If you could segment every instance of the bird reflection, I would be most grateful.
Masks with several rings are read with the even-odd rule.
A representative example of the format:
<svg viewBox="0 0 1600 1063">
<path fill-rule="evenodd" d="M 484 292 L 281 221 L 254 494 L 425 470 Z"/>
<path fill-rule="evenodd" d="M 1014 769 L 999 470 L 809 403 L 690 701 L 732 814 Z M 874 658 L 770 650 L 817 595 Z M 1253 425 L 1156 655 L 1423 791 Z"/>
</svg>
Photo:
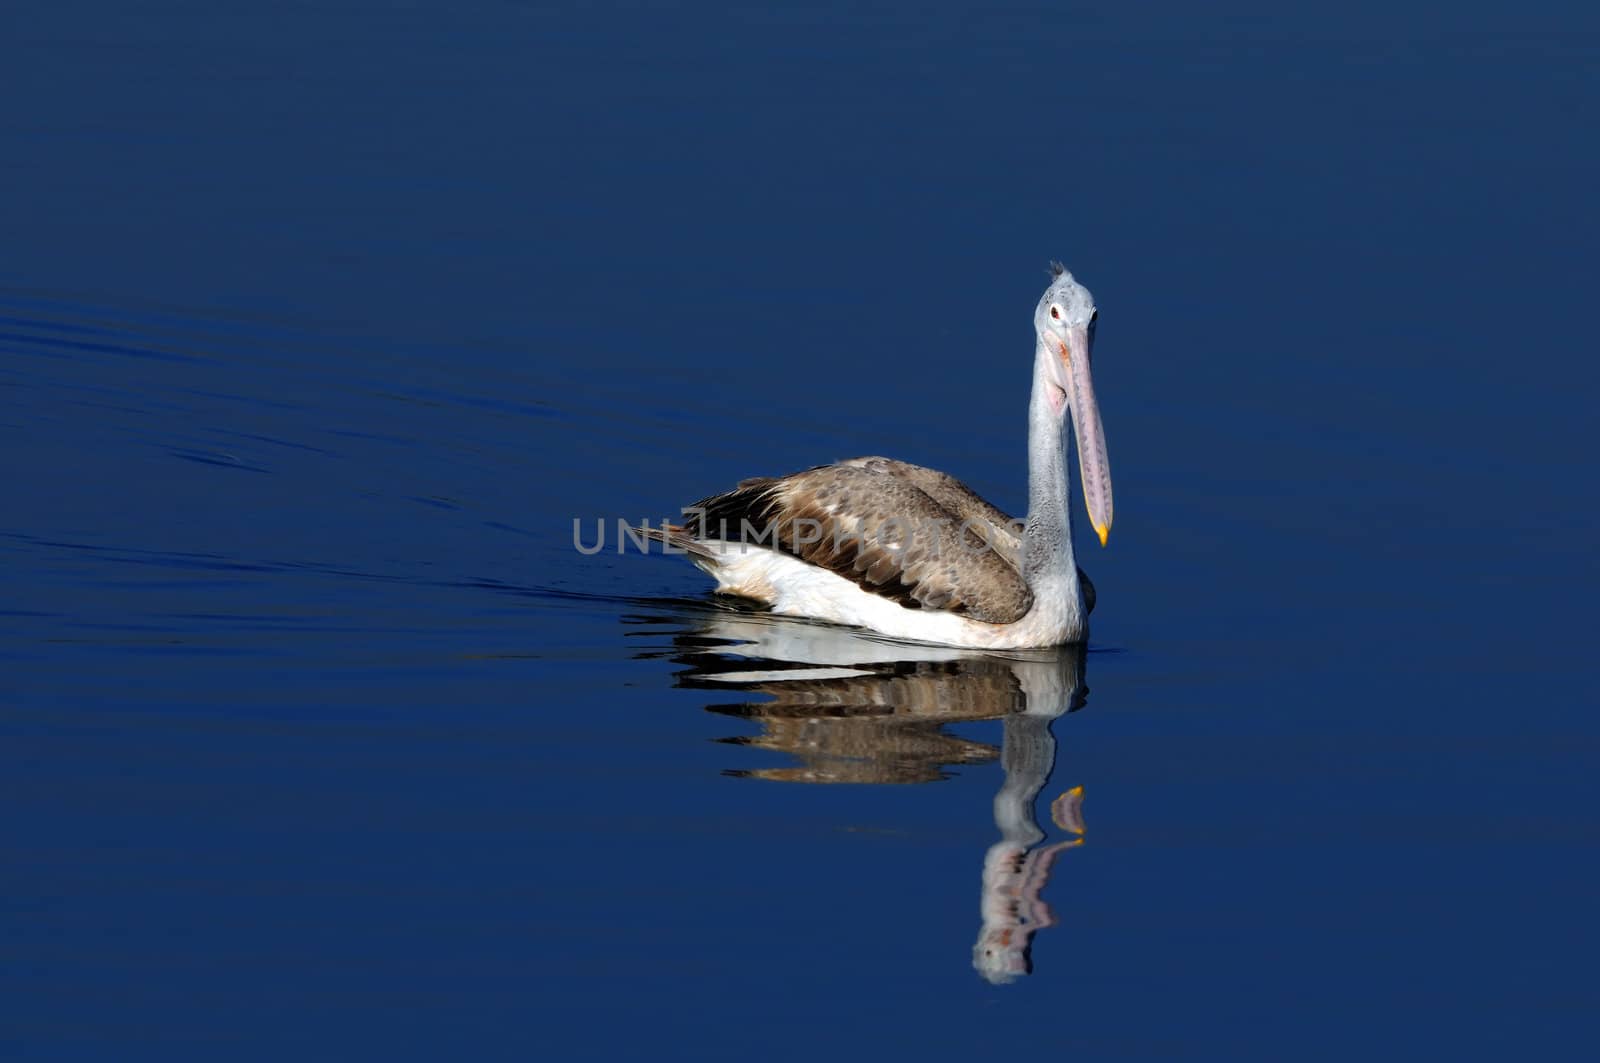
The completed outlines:
<svg viewBox="0 0 1600 1063">
<path fill-rule="evenodd" d="M 1035 801 L 1050 777 L 1055 757 L 1054 719 L 1081 706 L 1087 694 L 1081 646 L 999 653 L 892 642 L 862 632 L 776 619 L 762 614 L 717 613 L 674 635 L 673 659 L 684 668 L 677 675 L 678 686 L 726 693 L 729 698 L 706 706 L 709 711 L 758 723 L 760 735 L 723 740 L 789 755 L 792 765 L 729 773 L 773 781 L 815 783 L 919 783 L 946 778 L 950 766 L 1000 760 L 1006 776 L 993 805 L 1000 838 L 984 855 L 980 912 L 983 922 L 973 952 L 973 966 L 989 981 L 1004 984 L 1030 972 L 1032 937 L 1055 920 L 1041 895 L 1059 854 L 1083 843 L 1082 787 L 1065 792 L 1050 805 L 1053 823 L 1072 837 L 1041 847 L 1046 835 L 1035 814 Z M 947 725 L 993 719 L 1004 721 L 1001 748 L 947 733 Z"/>
</svg>

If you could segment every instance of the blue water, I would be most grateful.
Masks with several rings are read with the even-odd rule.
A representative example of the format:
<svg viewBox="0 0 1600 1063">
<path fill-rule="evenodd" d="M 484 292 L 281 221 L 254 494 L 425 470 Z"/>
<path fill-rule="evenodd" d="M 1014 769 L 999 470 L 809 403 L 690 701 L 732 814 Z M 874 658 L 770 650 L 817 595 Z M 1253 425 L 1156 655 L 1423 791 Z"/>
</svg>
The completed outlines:
<svg viewBox="0 0 1600 1063">
<path fill-rule="evenodd" d="M 514 3 L 117 4 L 91 0 L 8 11 L 0 44 L 0 608 L 0 1055 L 20 1059 L 1586 1059 L 1598 1032 L 1595 599 L 1600 508 L 1593 477 L 1600 18 L 1563 5 L 1342 4 L 1322 12 L 1154 5 L 579 6 Z M 1089 650 L 999 659 L 896 648 L 719 607 L 682 560 L 574 551 L 573 520 L 658 519 L 741 478 L 876 452 L 950 470 L 1008 509 L 1022 509 L 1030 315 L 1050 258 L 1064 259 L 1100 302 L 1096 373 L 1118 503 L 1109 549 L 1079 540 L 1100 596 Z"/>
</svg>

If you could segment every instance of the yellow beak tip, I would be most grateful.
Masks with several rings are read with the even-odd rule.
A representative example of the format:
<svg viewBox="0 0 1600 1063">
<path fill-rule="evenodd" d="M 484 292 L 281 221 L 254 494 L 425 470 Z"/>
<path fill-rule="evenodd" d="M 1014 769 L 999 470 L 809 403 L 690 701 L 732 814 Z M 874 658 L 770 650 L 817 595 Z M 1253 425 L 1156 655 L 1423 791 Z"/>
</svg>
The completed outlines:
<svg viewBox="0 0 1600 1063">
<path fill-rule="evenodd" d="M 1096 526 L 1096 530 L 1101 546 L 1105 547 L 1107 543 L 1109 535 L 1109 527 L 1104 527 Z"/>
</svg>

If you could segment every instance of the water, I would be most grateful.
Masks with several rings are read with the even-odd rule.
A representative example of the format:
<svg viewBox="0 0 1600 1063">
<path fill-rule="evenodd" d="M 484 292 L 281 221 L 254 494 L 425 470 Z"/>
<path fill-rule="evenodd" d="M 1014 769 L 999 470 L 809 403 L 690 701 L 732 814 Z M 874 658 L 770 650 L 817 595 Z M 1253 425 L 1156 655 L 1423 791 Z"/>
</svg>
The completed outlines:
<svg viewBox="0 0 1600 1063">
<path fill-rule="evenodd" d="M 0 260 L 0 702 L 5 892 L 0 1043 L 15 1058 L 997 1058 L 1582 1058 L 1596 1026 L 1594 552 L 1592 312 L 1598 20 L 1568 11 L 1354 4 L 1323 13 L 1088 6 L 604 9 L 508 3 L 120 6 L 89 1 L 13 13 L 1 45 Z M 572 519 L 659 518 L 742 477 L 877 452 L 950 470 L 1005 507 L 1022 508 L 1029 314 L 1054 256 L 1075 269 L 1102 306 L 1096 363 L 1119 514 L 1109 549 L 1079 545 L 1101 595 L 1088 652 L 994 658 L 894 647 L 718 608 L 685 562 L 573 551 Z"/>
</svg>

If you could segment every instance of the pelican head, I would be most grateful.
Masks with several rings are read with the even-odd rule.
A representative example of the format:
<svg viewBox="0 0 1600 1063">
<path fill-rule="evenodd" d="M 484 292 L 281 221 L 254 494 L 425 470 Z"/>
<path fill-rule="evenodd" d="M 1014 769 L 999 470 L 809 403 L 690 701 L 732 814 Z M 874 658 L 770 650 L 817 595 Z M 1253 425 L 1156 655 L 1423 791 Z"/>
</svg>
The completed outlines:
<svg viewBox="0 0 1600 1063">
<path fill-rule="evenodd" d="M 1036 388 L 1043 386 L 1052 411 L 1059 417 L 1070 409 L 1076 440 L 1084 495 L 1089 518 L 1103 547 L 1107 540 L 1113 517 L 1111 482 L 1104 434 L 1093 387 L 1091 365 L 1097 311 L 1091 293 L 1059 264 L 1052 264 L 1053 280 L 1036 307 L 1035 324 L 1037 337 Z"/>
</svg>

